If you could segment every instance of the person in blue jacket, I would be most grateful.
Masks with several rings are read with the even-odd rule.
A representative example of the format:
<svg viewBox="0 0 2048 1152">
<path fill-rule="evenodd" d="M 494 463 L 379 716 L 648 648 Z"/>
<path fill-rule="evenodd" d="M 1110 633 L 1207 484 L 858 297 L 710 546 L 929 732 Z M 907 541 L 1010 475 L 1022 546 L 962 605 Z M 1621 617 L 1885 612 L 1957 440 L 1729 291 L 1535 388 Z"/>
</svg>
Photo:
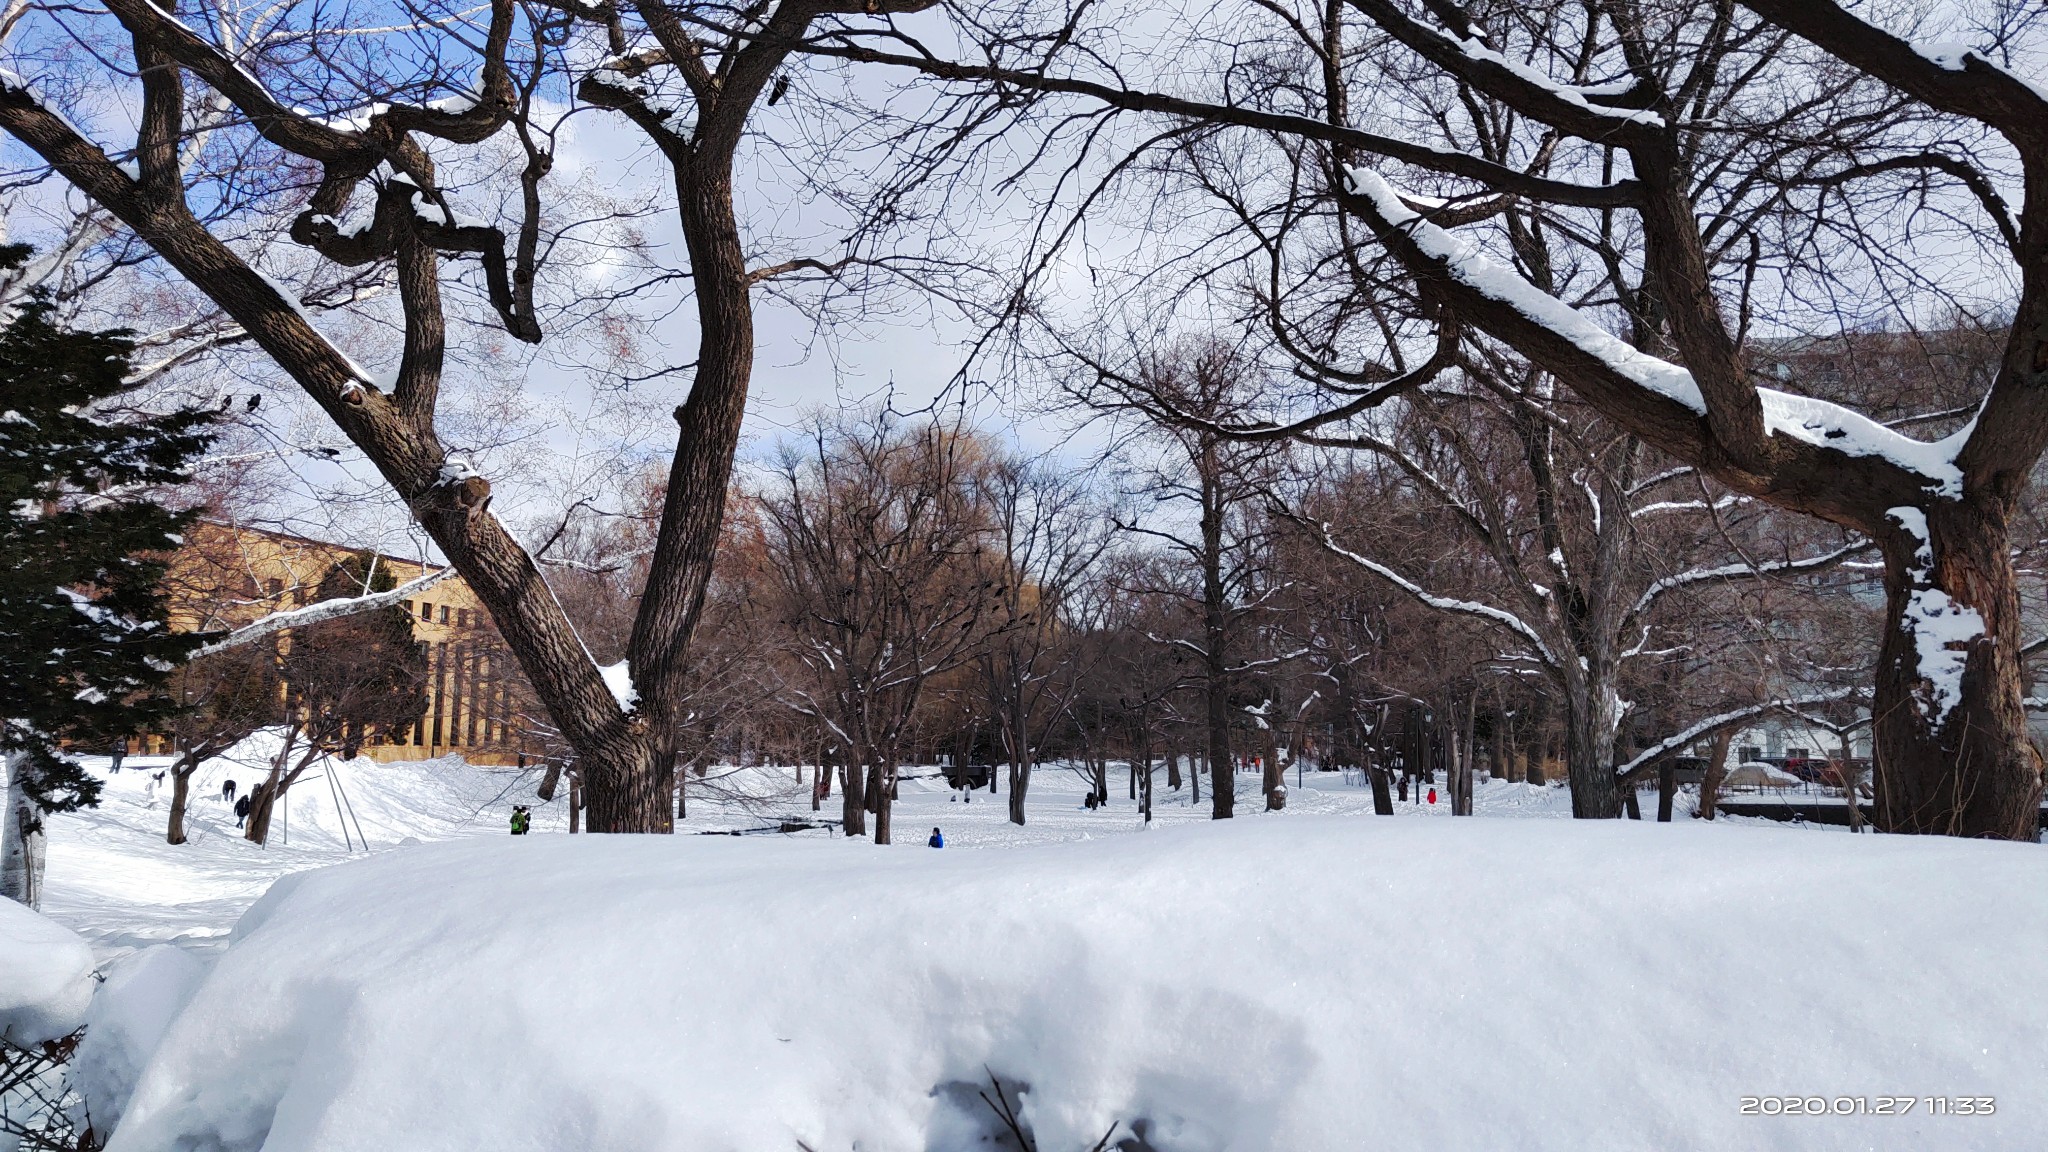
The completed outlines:
<svg viewBox="0 0 2048 1152">
<path fill-rule="evenodd" d="M 935 827 L 928 841 L 928 846 L 932 848 L 944 848 L 943 836 L 939 828 Z"/>
</svg>

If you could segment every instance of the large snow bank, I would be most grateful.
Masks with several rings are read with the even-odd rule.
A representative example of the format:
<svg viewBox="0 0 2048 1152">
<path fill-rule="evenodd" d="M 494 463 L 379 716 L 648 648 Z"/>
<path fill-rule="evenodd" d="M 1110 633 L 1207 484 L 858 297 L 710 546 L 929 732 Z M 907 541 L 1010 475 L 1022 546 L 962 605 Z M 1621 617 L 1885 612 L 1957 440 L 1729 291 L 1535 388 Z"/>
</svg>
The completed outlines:
<svg viewBox="0 0 2048 1152">
<path fill-rule="evenodd" d="M 110 1132 L 117 1124 L 146 1061 L 160 1043 L 173 1017 L 198 985 L 206 967 L 185 950 L 169 945 L 157 945 L 133 954 L 112 965 L 85 1017 L 86 1032 L 72 1061 L 72 1074 L 89 1111 L 76 1122 L 100 1132 Z"/>
<path fill-rule="evenodd" d="M 955 1152 L 989 1124 L 971 1083 L 1027 1082 L 1022 1109 L 1043 1150 L 1089 1149 L 1111 1124 L 1137 1125 L 1159 1152 L 1259 1149 L 2014 1148 L 2038 1138 L 2048 1086 L 2048 995 L 2018 973 L 2048 951 L 2048 857 L 2036 846 L 1895 837 L 1826 837 L 1683 825 L 1257 818 L 1106 840 L 995 852 L 726 838 L 527 837 L 414 847 L 283 879 L 253 909 L 148 1066 L 109 1149 L 703 1149 Z M 1741 1095 L 1992 1095 L 1997 1115 L 1836 1118 L 1743 1116 Z"/>
<path fill-rule="evenodd" d="M 24 1047 L 65 1036 L 82 1024 L 94 989 L 94 959 L 85 941 L 74 932 L 11 899 L 0 897 L 0 1039 Z"/>
</svg>

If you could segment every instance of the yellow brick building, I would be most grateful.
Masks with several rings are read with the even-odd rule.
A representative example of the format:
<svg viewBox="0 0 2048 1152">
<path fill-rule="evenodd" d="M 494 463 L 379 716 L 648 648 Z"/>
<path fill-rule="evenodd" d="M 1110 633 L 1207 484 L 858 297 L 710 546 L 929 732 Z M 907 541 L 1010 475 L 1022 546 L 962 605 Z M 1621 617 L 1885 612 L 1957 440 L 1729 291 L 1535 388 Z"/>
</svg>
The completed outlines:
<svg viewBox="0 0 2048 1152">
<path fill-rule="evenodd" d="M 413 636 L 425 647 L 428 664 L 428 705 L 421 719 L 403 732 L 373 733 L 363 752 L 377 761 L 416 760 L 457 752 L 473 763 L 512 764 L 534 747 L 528 734 L 539 707 L 483 606 L 459 575 L 452 574 L 401 605 L 412 621 Z M 274 613 L 311 604 L 324 577 L 339 563 L 361 554 L 362 550 L 288 534 L 207 521 L 187 531 L 183 548 L 171 558 L 168 575 L 171 627 L 183 631 L 233 629 Z M 437 569 L 412 560 L 372 553 L 372 563 L 401 585 Z M 170 751 L 163 737 L 151 737 L 152 751 Z"/>
</svg>

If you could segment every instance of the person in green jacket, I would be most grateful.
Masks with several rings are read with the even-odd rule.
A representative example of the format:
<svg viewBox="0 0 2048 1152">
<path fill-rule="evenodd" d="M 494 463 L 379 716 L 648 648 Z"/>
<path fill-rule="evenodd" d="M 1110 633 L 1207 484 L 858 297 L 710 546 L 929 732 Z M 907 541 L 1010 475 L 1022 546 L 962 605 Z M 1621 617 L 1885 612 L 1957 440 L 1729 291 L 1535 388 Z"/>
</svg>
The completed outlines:
<svg viewBox="0 0 2048 1152">
<path fill-rule="evenodd" d="M 530 815 L 529 808 L 524 805 L 515 805 L 510 819 L 512 835 L 524 835 L 528 833 L 530 824 Z"/>
</svg>

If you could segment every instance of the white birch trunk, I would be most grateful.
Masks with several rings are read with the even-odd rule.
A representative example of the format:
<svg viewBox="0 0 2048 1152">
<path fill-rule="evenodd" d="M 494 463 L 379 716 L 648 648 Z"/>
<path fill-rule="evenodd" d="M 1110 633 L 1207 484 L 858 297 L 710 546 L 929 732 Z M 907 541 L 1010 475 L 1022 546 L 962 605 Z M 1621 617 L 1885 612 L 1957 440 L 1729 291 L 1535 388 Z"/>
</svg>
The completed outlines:
<svg viewBox="0 0 2048 1152">
<path fill-rule="evenodd" d="M 12 753 L 0 762 L 0 770 L 5 772 L 5 810 L 0 815 L 0 895 L 35 909 L 40 906 L 46 849 L 42 815 L 25 787 L 26 756 Z"/>
</svg>

